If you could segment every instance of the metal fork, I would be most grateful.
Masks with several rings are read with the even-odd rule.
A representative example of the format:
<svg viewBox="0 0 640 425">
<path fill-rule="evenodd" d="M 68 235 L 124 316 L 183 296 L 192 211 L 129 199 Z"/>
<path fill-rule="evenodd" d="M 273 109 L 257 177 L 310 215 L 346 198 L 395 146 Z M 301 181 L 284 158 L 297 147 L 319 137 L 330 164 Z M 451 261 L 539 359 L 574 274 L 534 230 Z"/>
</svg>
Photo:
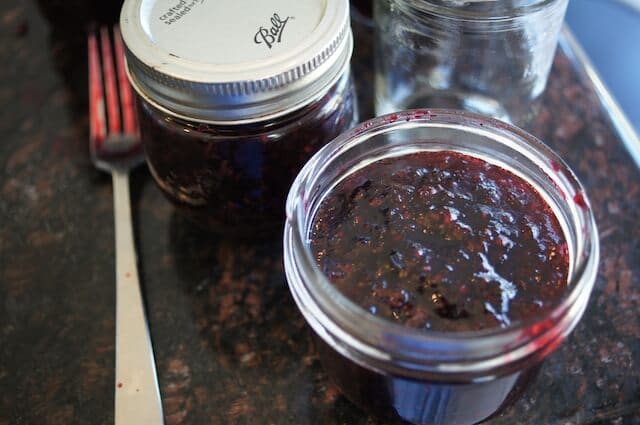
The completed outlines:
<svg viewBox="0 0 640 425">
<path fill-rule="evenodd" d="M 123 43 L 117 26 L 113 31 L 113 49 L 108 27 L 101 27 L 98 36 L 92 32 L 88 38 L 89 74 L 90 137 L 91 157 L 97 168 L 111 173 L 113 184 L 116 257 L 116 348 L 115 425 L 156 425 L 164 422 L 152 346 L 139 281 L 131 219 L 129 185 L 129 171 L 143 160 L 131 88 L 126 77 Z M 105 92 L 106 96 L 106 115 L 105 110 Z"/>
</svg>

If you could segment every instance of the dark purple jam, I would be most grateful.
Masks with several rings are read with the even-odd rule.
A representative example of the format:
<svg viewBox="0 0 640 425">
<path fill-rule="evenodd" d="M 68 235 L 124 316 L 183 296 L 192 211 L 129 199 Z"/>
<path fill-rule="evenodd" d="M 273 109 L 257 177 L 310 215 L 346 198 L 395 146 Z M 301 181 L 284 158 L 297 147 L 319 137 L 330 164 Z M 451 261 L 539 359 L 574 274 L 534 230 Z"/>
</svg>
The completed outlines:
<svg viewBox="0 0 640 425">
<path fill-rule="evenodd" d="M 142 139 L 151 173 L 163 192 L 178 208 L 204 227 L 217 231 L 251 233 L 257 230 L 279 229 L 285 218 L 284 207 L 287 193 L 297 173 L 311 156 L 325 144 L 356 123 L 355 95 L 351 78 L 347 73 L 318 101 L 281 117 L 259 123 L 223 126 L 198 123 L 179 119 L 165 114 L 144 101 L 139 101 L 139 117 Z"/>
<path fill-rule="evenodd" d="M 356 8 L 357 12 L 368 18 L 372 18 L 373 0 L 351 0 L 350 2 L 352 6 Z"/>
<path fill-rule="evenodd" d="M 529 183 L 509 171 L 480 159 L 452 151 L 422 152 L 378 160 L 353 173 L 339 183 L 321 203 L 311 229 L 311 246 L 317 262 L 333 284 L 346 296 L 373 314 L 411 327 L 447 331 L 469 331 L 508 326 L 514 322 L 542 316 L 557 304 L 567 290 L 569 255 L 563 231 L 550 206 Z"/>
</svg>

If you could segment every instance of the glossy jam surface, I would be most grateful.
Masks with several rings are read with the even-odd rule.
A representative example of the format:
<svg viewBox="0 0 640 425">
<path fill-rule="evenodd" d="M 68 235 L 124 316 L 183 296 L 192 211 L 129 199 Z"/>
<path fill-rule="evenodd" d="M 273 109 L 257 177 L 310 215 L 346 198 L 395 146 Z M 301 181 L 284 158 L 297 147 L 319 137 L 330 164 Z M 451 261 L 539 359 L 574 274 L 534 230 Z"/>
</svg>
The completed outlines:
<svg viewBox="0 0 640 425">
<path fill-rule="evenodd" d="M 550 206 L 529 183 L 509 171 L 480 159 L 451 151 L 421 152 L 378 160 L 351 174 L 334 187 L 320 205 L 310 231 L 311 248 L 321 269 L 343 294 L 375 315 L 412 327 L 445 331 L 469 331 L 509 326 L 513 322 L 543 315 L 556 305 L 567 289 L 569 255 L 563 231 Z"/>
<path fill-rule="evenodd" d="M 279 230 L 285 216 L 284 208 L 287 192 L 297 173 L 311 156 L 325 144 L 356 123 L 355 91 L 348 72 L 320 99 L 296 111 L 264 122 L 223 126 L 186 121 L 167 115 L 144 101 L 139 101 L 139 114 L 141 135 L 150 171 L 158 185 L 177 208 L 203 227 L 216 231 L 233 233 L 244 232 L 251 234 L 256 230 Z"/>
</svg>

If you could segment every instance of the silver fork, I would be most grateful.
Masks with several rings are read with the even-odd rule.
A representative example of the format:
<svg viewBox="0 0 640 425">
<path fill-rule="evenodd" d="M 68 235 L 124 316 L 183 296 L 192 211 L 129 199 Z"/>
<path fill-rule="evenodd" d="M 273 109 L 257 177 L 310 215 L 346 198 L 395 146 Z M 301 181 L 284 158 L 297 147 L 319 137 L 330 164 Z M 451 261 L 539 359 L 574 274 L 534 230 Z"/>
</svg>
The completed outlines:
<svg viewBox="0 0 640 425">
<path fill-rule="evenodd" d="M 93 32 L 88 38 L 89 73 L 90 137 L 91 157 L 97 168 L 111 173 L 113 182 L 116 258 L 116 350 L 115 425 L 155 425 L 164 423 L 160 396 L 152 347 L 139 281 L 131 219 L 129 184 L 129 171 L 143 160 L 131 89 L 126 76 L 123 44 L 118 27 L 113 30 L 113 49 L 108 27 L 101 27 L 98 38 Z M 105 92 L 106 96 L 106 114 L 105 109 Z"/>
</svg>

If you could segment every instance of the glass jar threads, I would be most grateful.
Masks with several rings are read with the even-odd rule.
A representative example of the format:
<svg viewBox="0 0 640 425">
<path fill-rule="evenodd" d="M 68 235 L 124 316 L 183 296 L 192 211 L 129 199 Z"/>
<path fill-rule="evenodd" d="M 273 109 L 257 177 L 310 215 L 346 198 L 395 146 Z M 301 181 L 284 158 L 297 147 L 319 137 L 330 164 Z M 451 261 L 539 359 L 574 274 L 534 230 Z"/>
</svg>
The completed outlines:
<svg viewBox="0 0 640 425">
<path fill-rule="evenodd" d="M 349 63 L 353 44 L 349 20 L 349 4 L 347 0 L 299 2 L 284 0 L 268 3 L 243 0 L 208 2 L 193 0 L 127 0 L 123 6 L 121 24 L 130 80 L 137 94 L 141 135 L 151 173 L 164 194 L 183 211 L 208 228 L 233 231 L 275 227 L 283 222 L 286 190 L 304 162 L 324 144 L 355 123 L 357 114 Z"/>
</svg>

